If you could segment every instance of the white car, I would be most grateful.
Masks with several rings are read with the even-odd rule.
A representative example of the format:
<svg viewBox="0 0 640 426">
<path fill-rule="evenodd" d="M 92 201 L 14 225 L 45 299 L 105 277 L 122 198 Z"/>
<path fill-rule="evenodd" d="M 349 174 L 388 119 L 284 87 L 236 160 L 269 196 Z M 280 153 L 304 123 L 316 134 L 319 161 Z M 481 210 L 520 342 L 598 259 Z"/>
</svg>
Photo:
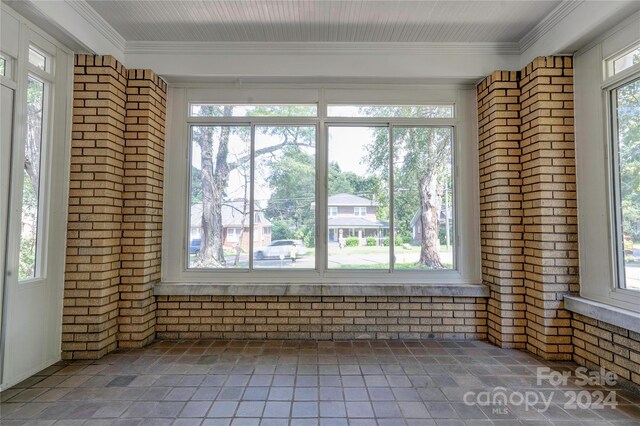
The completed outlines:
<svg viewBox="0 0 640 426">
<path fill-rule="evenodd" d="M 291 258 L 294 251 L 296 258 L 306 255 L 308 251 L 301 240 L 276 240 L 271 242 L 268 246 L 261 247 L 253 251 L 255 260 L 260 260 L 268 258 L 274 258 L 278 259 L 282 256 L 284 258 Z"/>
</svg>

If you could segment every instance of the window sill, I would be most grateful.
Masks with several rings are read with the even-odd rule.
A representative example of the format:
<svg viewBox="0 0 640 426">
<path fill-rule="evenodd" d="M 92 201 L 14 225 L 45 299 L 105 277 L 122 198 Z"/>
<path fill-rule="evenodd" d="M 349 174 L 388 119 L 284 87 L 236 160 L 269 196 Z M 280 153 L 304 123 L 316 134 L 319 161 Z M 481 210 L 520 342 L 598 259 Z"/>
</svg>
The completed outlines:
<svg viewBox="0 0 640 426">
<path fill-rule="evenodd" d="M 356 284 L 323 283 L 269 284 L 235 283 L 172 283 L 160 282 L 154 286 L 154 295 L 159 296 L 178 296 L 191 295 L 198 296 L 202 295 L 211 296 L 357 296 L 418 296 L 463 297 L 489 297 L 489 289 L 485 285 L 479 284 Z"/>
<path fill-rule="evenodd" d="M 610 324 L 635 332 L 640 333 L 640 313 L 612 306 L 604 303 L 598 302 L 575 296 L 564 296 L 564 305 L 567 310 Z"/>
</svg>

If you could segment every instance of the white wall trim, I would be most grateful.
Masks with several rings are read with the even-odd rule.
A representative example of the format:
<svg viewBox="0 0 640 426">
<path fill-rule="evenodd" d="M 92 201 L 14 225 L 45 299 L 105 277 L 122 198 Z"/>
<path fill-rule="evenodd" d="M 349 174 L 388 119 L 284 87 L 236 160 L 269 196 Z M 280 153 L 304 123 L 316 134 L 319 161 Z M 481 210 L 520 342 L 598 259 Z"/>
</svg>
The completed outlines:
<svg viewBox="0 0 640 426">
<path fill-rule="evenodd" d="M 116 30 L 84 0 L 65 0 L 65 3 L 79 14 L 103 36 L 117 47 L 120 51 L 124 52 L 127 42 L 123 36 Z"/>
<path fill-rule="evenodd" d="M 519 53 L 521 54 L 533 45 L 539 40 L 548 32 L 559 24 L 565 17 L 571 13 L 584 2 L 584 0 L 574 1 L 565 0 L 553 10 L 526 34 L 521 39 L 519 42 Z"/>
<path fill-rule="evenodd" d="M 305 55 L 315 54 L 348 55 L 367 55 L 371 54 L 398 55 L 412 54 L 423 55 L 448 53 L 462 55 L 482 55 L 491 54 L 514 55 L 520 52 L 518 43 L 410 43 L 330 42 L 200 42 L 151 41 L 127 41 L 125 51 L 125 55 L 148 54 L 152 53 L 178 55 L 205 54 L 216 55 L 220 54 L 247 55 L 272 55 L 276 54 Z"/>
</svg>

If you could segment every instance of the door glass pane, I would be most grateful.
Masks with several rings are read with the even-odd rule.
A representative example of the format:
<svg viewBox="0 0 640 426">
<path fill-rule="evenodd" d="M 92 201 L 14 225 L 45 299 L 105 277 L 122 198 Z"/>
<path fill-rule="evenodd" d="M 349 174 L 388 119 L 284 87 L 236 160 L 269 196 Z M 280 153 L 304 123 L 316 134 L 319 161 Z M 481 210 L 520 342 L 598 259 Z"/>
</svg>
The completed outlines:
<svg viewBox="0 0 640 426">
<path fill-rule="evenodd" d="M 452 147 L 452 128 L 414 127 L 394 127 L 394 209 L 396 234 L 395 241 L 395 269 L 451 269 L 453 265 L 453 240 Z"/>
<path fill-rule="evenodd" d="M 4 57 L 0 56 L 0 75 L 2 76 L 6 76 L 6 60 Z"/>
<path fill-rule="evenodd" d="M 43 82 L 29 75 L 27 92 L 26 133 L 24 144 L 24 163 L 21 220 L 20 250 L 19 261 L 19 279 L 23 280 L 36 277 L 38 238 L 39 234 L 40 192 L 41 159 L 43 124 L 43 114 L 45 91 L 45 86 Z"/>
<path fill-rule="evenodd" d="M 224 117 L 230 108 L 232 112 L 232 117 L 313 117 L 317 116 L 317 106 L 312 104 L 292 104 L 288 105 L 270 104 L 238 105 L 212 104 L 191 104 L 190 109 L 190 115 L 193 117 Z"/>
<path fill-rule="evenodd" d="M 389 131 L 387 127 L 337 127 L 329 127 L 328 138 L 328 212 L 338 211 L 336 215 L 328 214 L 328 268 L 333 269 L 389 269 L 390 248 L 389 244 Z"/>
<path fill-rule="evenodd" d="M 190 231 L 188 252 L 190 268 L 232 268 L 239 269 L 248 268 L 248 261 L 250 218 L 250 126 L 191 126 L 191 157 L 189 227 Z"/>
<path fill-rule="evenodd" d="M 316 134 L 315 126 L 257 126 L 255 132 L 255 180 L 254 195 L 256 218 L 254 225 L 254 268 L 277 268 L 281 269 L 300 268 L 315 269 L 315 196 L 316 162 L 315 150 Z"/>
<path fill-rule="evenodd" d="M 618 241 L 621 241 L 623 255 L 621 258 L 624 264 L 624 273 L 619 286 L 640 291 L 640 149 L 640 99 L 640 78 L 615 90 L 617 129 L 617 144 L 619 164 L 619 188 L 617 206 L 620 218 L 620 233 Z"/>
</svg>

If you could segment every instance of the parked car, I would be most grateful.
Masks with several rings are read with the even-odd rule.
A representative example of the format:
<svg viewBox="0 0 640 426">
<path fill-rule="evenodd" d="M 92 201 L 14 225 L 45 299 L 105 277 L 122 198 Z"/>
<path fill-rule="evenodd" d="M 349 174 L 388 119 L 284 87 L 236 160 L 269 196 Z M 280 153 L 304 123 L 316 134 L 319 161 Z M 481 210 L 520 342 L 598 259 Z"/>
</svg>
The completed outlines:
<svg viewBox="0 0 640 426">
<path fill-rule="evenodd" d="M 200 250 L 201 246 L 201 239 L 194 239 L 190 241 L 189 252 L 191 254 L 198 254 Z"/>
<path fill-rule="evenodd" d="M 276 240 L 271 242 L 268 246 L 264 246 L 254 250 L 254 256 L 256 260 L 260 260 L 268 258 L 280 258 L 281 255 L 284 258 L 291 258 L 293 253 L 295 253 L 295 258 L 307 255 L 308 251 L 301 240 Z"/>
</svg>

